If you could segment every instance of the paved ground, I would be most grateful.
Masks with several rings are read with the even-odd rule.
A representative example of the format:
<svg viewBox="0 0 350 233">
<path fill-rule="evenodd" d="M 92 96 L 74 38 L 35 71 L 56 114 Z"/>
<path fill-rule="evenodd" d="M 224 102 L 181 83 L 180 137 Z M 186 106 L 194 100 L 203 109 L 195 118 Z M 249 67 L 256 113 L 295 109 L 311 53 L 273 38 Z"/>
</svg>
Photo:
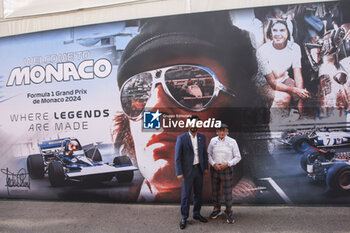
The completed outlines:
<svg viewBox="0 0 350 233">
<path fill-rule="evenodd" d="M 124 204 L 67 202 L 32 201 L 10 200 L 0 200 L 0 232 L 72 232 L 76 233 L 83 232 L 155 232 L 273 232 L 350 232 L 350 207 L 329 206 L 325 207 L 318 206 L 314 207 L 268 206 L 234 206 L 234 215 L 237 221 L 233 224 L 227 224 L 223 215 L 215 220 L 211 220 L 207 223 L 201 223 L 194 220 L 190 217 L 186 229 L 181 231 L 178 226 L 180 213 L 177 205 Z M 204 205 L 201 215 L 208 216 L 212 208 Z"/>
</svg>

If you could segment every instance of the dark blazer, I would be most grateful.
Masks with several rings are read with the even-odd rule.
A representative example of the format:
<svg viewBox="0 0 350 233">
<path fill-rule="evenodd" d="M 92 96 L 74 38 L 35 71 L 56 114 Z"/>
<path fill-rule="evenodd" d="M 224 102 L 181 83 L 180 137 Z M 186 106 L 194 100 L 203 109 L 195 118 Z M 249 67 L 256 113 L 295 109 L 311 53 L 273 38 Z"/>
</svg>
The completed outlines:
<svg viewBox="0 0 350 233">
<path fill-rule="evenodd" d="M 190 136 L 188 132 L 178 136 L 177 139 L 175 149 L 175 161 L 176 175 L 184 175 L 184 177 L 190 176 L 193 168 L 194 154 L 193 148 Z M 206 139 L 203 134 L 197 133 L 198 150 L 198 154 L 200 165 L 202 171 L 208 169 L 208 156 L 206 148 Z"/>
</svg>

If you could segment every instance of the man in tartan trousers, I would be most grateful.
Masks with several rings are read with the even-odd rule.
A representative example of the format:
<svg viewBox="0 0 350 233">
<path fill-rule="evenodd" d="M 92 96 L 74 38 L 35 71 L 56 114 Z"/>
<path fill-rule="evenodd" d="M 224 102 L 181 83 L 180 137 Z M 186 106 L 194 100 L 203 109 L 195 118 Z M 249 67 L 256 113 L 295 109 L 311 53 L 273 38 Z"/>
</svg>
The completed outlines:
<svg viewBox="0 0 350 233">
<path fill-rule="evenodd" d="M 221 213 L 220 194 L 220 188 L 223 183 L 223 189 L 225 200 L 226 209 L 225 211 L 228 223 L 234 223 L 234 219 L 232 215 L 232 206 L 233 170 L 233 166 L 237 164 L 241 160 L 241 156 L 238 145 L 234 139 L 228 136 L 228 126 L 225 124 L 221 124 L 221 128 L 217 129 L 217 136 L 212 138 L 208 147 L 208 159 L 211 166 L 212 200 L 213 198 L 214 209 L 209 218 L 214 219 L 218 217 Z"/>
</svg>

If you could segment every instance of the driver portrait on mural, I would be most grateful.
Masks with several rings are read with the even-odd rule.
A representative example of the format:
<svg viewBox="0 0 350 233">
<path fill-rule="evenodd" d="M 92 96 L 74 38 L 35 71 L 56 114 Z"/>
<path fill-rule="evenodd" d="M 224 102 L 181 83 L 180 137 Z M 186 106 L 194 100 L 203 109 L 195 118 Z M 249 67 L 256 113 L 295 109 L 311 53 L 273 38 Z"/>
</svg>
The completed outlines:
<svg viewBox="0 0 350 233">
<path fill-rule="evenodd" d="M 276 121 L 280 120 L 279 117 L 288 117 L 289 113 L 289 106 L 292 101 L 296 102 L 300 117 L 303 113 L 303 100 L 311 97 L 311 93 L 304 88 L 301 66 L 301 51 L 300 46 L 296 43 L 291 41 L 291 35 L 286 21 L 281 19 L 272 19 L 267 29 L 267 38 L 270 40 L 258 48 L 257 53 L 257 57 L 259 64 L 259 70 L 266 79 L 268 84 L 261 87 L 267 93 L 271 93 L 272 98 L 271 109 L 271 120 Z M 289 70 L 293 71 L 293 78 L 290 77 Z"/>
<path fill-rule="evenodd" d="M 229 124 L 232 132 L 237 135 L 238 141 L 244 141 L 242 134 L 244 125 L 249 124 L 249 120 L 255 115 L 250 113 L 259 99 L 255 93 L 255 88 L 251 79 L 256 71 L 256 65 L 255 58 L 250 41 L 245 32 L 232 25 L 228 12 L 216 12 L 149 19 L 142 23 L 139 34 L 130 41 L 123 53 L 118 69 L 117 81 L 120 92 L 120 100 L 122 107 L 122 112 L 117 113 L 114 119 L 114 129 L 113 134 L 115 147 L 123 154 L 130 156 L 137 165 L 142 175 L 145 179 L 141 188 L 138 200 L 154 201 L 169 201 L 180 200 L 181 184 L 178 180 L 175 173 L 174 152 L 177 135 L 187 129 L 165 130 L 154 132 L 142 132 L 142 117 L 145 110 L 153 112 L 158 110 L 169 115 L 181 115 L 186 116 L 194 114 L 204 121 L 210 118 L 220 119 Z M 255 186 L 250 180 L 242 178 L 238 183 L 234 194 L 239 195 Z M 211 138 L 215 135 L 215 129 L 202 131 L 206 137 Z M 249 145 L 242 143 L 242 148 L 248 152 L 247 158 L 253 156 L 249 151 Z M 243 178 L 249 171 L 241 169 L 238 177 Z M 207 178 L 204 182 L 204 189 L 208 189 L 211 183 Z M 205 199 L 211 199 L 209 195 Z"/>
</svg>

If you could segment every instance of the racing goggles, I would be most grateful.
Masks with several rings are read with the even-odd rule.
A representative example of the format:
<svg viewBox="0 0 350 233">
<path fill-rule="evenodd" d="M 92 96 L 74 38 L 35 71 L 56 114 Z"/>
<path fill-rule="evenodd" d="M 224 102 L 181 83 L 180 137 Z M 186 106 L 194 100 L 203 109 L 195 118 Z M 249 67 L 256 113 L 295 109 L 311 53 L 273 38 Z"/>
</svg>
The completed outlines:
<svg viewBox="0 0 350 233">
<path fill-rule="evenodd" d="M 174 100 L 178 105 L 187 110 L 198 112 L 208 108 L 208 107 L 218 95 L 221 90 L 232 96 L 235 96 L 232 90 L 226 87 L 219 82 L 215 74 L 209 69 L 203 66 L 191 65 L 175 65 L 167 67 L 153 70 L 140 73 L 133 76 L 126 81 L 121 88 L 120 93 L 121 102 L 124 113 L 131 119 L 140 119 L 147 103 L 156 85 L 160 82 L 166 94 Z"/>
</svg>

